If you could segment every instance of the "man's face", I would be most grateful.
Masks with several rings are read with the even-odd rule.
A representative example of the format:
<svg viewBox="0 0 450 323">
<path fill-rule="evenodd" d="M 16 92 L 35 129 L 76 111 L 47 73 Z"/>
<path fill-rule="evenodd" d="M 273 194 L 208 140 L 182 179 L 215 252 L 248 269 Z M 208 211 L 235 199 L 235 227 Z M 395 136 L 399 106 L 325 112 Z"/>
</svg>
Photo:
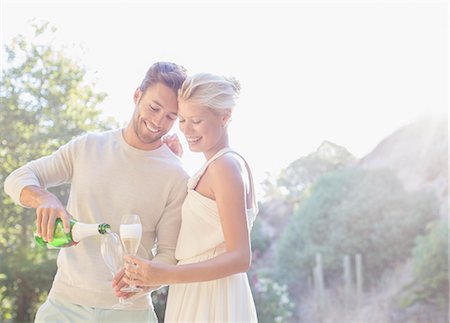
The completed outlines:
<svg viewBox="0 0 450 323">
<path fill-rule="evenodd" d="M 133 128 L 135 136 L 134 146 L 140 149 L 147 150 L 157 149 L 161 143 L 161 137 L 168 133 L 177 118 L 178 106 L 177 97 L 175 93 L 172 89 L 161 83 L 156 83 L 148 88 L 144 93 L 139 89 L 135 90 L 134 101 L 136 105 L 133 117 Z"/>
</svg>

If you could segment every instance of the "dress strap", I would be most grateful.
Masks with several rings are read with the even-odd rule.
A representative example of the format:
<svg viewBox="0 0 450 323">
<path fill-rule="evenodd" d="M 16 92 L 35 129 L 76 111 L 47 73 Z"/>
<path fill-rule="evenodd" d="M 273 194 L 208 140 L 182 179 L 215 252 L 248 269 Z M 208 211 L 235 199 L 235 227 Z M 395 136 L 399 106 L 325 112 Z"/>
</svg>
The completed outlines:
<svg viewBox="0 0 450 323">
<path fill-rule="evenodd" d="M 237 155 L 244 161 L 249 179 L 250 190 L 251 196 L 252 205 L 251 208 L 253 211 L 253 217 L 257 217 L 256 216 L 259 210 L 258 209 L 258 205 L 256 199 L 255 189 L 254 185 L 253 176 L 249 165 L 242 155 L 233 150 L 229 151 Z"/>
<path fill-rule="evenodd" d="M 229 152 L 235 152 L 230 147 L 226 147 L 220 150 L 208 160 L 204 166 L 204 168 L 203 173 L 209 165 L 214 161 L 223 155 Z"/>
</svg>

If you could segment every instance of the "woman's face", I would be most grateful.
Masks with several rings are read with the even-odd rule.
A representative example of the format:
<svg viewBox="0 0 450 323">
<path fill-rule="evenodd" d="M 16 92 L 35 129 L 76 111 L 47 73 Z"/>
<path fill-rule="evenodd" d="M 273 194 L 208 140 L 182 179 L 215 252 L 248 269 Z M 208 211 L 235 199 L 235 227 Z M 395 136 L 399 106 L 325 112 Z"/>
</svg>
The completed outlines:
<svg viewBox="0 0 450 323">
<path fill-rule="evenodd" d="M 180 129 L 185 136 L 191 151 L 198 152 L 203 152 L 208 157 L 213 155 L 227 144 L 226 128 L 225 126 L 229 118 L 229 115 L 219 115 L 215 113 L 209 108 L 187 102 L 180 101 L 178 114 L 179 118 Z"/>
</svg>

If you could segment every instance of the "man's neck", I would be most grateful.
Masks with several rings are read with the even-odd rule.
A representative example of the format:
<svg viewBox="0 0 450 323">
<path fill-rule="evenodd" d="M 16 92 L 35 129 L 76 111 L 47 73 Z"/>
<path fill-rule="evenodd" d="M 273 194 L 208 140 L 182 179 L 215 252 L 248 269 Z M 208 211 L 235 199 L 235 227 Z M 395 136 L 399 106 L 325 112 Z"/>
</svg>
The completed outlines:
<svg viewBox="0 0 450 323">
<path fill-rule="evenodd" d="M 122 130 L 122 136 L 126 143 L 134 148 L 145 151 L 149 151 L 157 149 L 162 146 L 163 143 L 162 140 L 158 140 L 150 143 L 145 143 L 141 141 L 135 132 L 131 123 L 129 123 L 127 127 Z"/>
</svg>

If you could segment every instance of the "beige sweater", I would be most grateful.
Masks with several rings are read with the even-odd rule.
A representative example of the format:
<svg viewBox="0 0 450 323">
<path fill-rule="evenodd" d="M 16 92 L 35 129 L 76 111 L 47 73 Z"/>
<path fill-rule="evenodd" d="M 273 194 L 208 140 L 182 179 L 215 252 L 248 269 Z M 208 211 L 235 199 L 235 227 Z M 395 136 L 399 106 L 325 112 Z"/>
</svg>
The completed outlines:
<svg viewBox="0 0 450 323">
<path fill-rule="evenodd" d="M 121 129 L 101 133 L 84 135 L 73 140 L 50 155 L 31 162 L 11 173 L 5 181 L 4 190 L 19 204 L 21 190 L 27 185 L 35 185 L 47 188 L 71 182 L 70 194 L 67 206 L 68 212 L 79 221 L 87 223 L 109 223 L 113 231 L 118 233 L 122 214 L 134 213 L 139 215 L 143 226 L 143 233 L 138 255 L 149 259 L 153 258 L 152 247 L 156 250 L 155 258 L 168 263 L 176 263 L 174 253 L 181 220 L 181 206 L 186 194 L 186 184 L 188 176 L 178 159 L 166 145 L 151 151 L 142 151 L 129 146 L 123 138 Z M 49 297 L 61 299 L 65 301 L 90 307 L 109 308 L 118 301 L 111 287 L 112 276 L 105 264 L 100 252 L 100 236 L 85 238 L 78 245 L 60 250 L 57 261 L 58 268 Z M 148 296 L 136 300 L 134 305 L 126 310 L 150 308 L 152 299 Z"/>
</svg>

